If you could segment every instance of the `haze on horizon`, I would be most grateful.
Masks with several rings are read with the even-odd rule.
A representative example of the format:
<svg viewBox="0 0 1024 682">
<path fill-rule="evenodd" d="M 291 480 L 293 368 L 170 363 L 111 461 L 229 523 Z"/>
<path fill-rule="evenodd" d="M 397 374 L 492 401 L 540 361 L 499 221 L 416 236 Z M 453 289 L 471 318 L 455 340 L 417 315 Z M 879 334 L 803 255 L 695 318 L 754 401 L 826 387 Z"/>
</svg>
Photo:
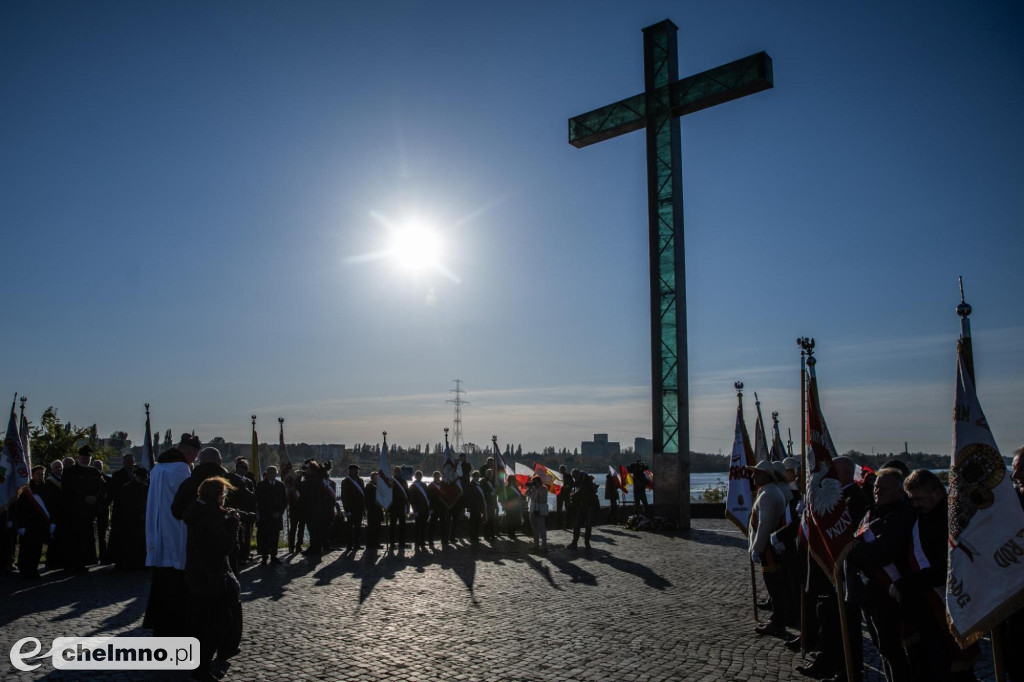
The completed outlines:
<svg viewBox="0 0 1024 682">
<path fill-rule="evenodd" d="M 1024 317 L 1019 293 L 1024 290 L 1024 136 L 1018 118 L 1024 107 L 1024 9 L 1018 3 L 824 6 L 813 3 L 606 3 L 528 3 L 486 7 L 471 2 L 319 3 L 6 3 L 0 6 L 0 147 L 7 332 L 0 392 L 27 394 L 32 422 L 51 404 L 64 420 L 141 440 L 145 402 L 152 403 L 154 428 L 248 442 L 250 414 L 258 414 L 260 441 L 275 442 L 280 415 L 289 442 L 379 442 L 381 430 L 403 445 L 440 441 L 451 422 L 451 379 L 465 381 L 464 440 L 571 448 L 601 432 L 626 445 L 651 431 L 645 152 L 642 132 L 577 151 L 566 140 L 566 119 L 642 91 L 641 29 L 667 17 L 678 25 L 682 77 L 765 49 L 774 61 L 775 88 L 682 119 L 692 450 L 715 453 L 731 448 L 736 379 L 746 382 L 747 426 L 753 426 L 753 392 L 798 440 L 799 336 L 815 336 L 823 409 L 838 450 L 949 452 L 960 274 L 972 314 L 979 397 L 1004 456 L 1024 441 Z"/>
</svg>

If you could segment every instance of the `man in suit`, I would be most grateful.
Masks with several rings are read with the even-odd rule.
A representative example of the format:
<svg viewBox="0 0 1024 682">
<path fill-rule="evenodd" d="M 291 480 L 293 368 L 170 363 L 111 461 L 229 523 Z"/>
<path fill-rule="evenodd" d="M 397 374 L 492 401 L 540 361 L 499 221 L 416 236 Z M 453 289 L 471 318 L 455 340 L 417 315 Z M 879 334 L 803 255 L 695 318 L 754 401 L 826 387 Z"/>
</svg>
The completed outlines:
<svg viewBox="0 0 1024 682">
<path fill-rule="evenodd" d="M 277 467 L 271 466 L 266 469 L 265 478 L 256 487 L 255 492 L 257 508 L 257 550 L 261 557 L 261 565 L 267 565 L 268 559 L 273 563 L 280 563 L 277 554 L 279 536 L 283 528 L 283 514 L 288 505 L 288 493 L 285 485 L 277 479 L 278 471 Z"/>
<path fill-rule="evenodd" d="M 341 496 L 343 508 L 348 521 L 348 541 L 346 550 L 354 552 L 361 548 L 360 543 L 361 528 L 366 506 L 366 496 L 364 486 L 359 474 L 359 465 L 350 464 L 348 476 L 342 480 L 341 489 Z"/>
<path fill-rule="evenodd" d="M 431 508 L 430 496 L 427 487 L 422 480 L 422 471 L 417 470 L 414 475 L 414 480 L 409 489 L 409 502 L 412 508 L 414 516 L 414 528 L 415 548 L 417 552 L 426 550 L 427 524 Z"/>
</svg>

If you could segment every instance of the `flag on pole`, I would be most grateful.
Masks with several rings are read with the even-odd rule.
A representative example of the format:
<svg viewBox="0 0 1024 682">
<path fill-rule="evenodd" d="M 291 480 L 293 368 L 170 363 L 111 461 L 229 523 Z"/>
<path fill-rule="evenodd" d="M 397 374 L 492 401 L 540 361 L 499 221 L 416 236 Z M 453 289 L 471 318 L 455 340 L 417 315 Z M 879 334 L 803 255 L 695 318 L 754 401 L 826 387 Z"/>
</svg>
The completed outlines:
<svg viewBox="0 0 1024 682">
<path fill-rule="evenodd" d="M 534 463 L 534 474 L 540 477 L 543 484 L 553 494 L 558 495 L 562 487 L 563 481 L 560 473 L 549 469 L 540 463 Z"/>
<path fill-rule="evenodd" d="M 611 483 L 615 488 L 617 490 L 624 490 L 623 483 L 622 483 L 620 471 L 613 466 L 609 464 L 609 473 L 611 477 Z"/>
<path fill-rule="evenodd" d="M 26 397 L 21 397 L 21 409 L 19 429 L 26 466 L 28 471 L 31 472 L 32 466 L 29 427 L 28 421 L 25 415 L 25 411 Z"/>
<path fill-rule="evenodd" d="M 808 479 L 807 484 L 807 510 L 809 521 L 807 529 L 809 551 L 833 582 L 837 579 L 836 575 L 857 529 L 842 493 L 842 486 L 835 471 L 833 460 L 837 455 L 820 407 L 815 370 L 816 359 L 812 356 L 807 361 L 808 368 L 806 429 Z"/>
<path fill-rule="evenodd" d="M 969 344 L 958 343 L 957 378 L 953 418 L 954 446 L 950 464 L 948 501 L 949 523 L 947 588 L 945 598 L 948 623 L 959 644 L 964 647 L 974 642 L 1013 612 L 1024 606 L 1024 562 L 1020 559 L 1024 548 L 1024 515 L 978 399 L 972 375 L 973 364 Z M 1006 642 L 1011 647 L 1020 643 Z"/>
<path fill-rule="evenodd" d="M 769 456 L 764 428 L 763 420 L 760 407 L 760 403 L 755 392 L 756 421 L 755 426 L 755 433 L 754 452 L 755 462 L 766 461 L 770 461 Z"/>
<path fill-rule="evenodd" d="M 150 413 L 149 408 L 149 403 L 145 403 L 146 413 L 145 435 L 142 453 L 142 465 L 152 470 L 156 463 L 154 449 L 154 443 L 151 431 Z"/>
<path fill-rule="evenodd" d="M 778 461 L 782 461 L 788 457 L 787 451 L 782 442 L 777 416 L 778 412 L 773 412 L 773 439 L 771 449 L 769 455 L 769 460 L 773 462 Z"/>
<path fill-rule="evenodd" d="M 750 513 L 753 501 L 753 490 L 751 485 L 749 469 L 744 468 L 755 464 L 753 452 L 743 417 L 741 384 L 737 381 L 738 403 L 734 433 L 734 441 L 731 454 L 725 516 L 737 526 L 742 532 L 747 533 Z"/>
<path fill-rule="evenodd" d="M 508 468 L 497 443 L 497 436 L 493 436 L 493 441 L 495 468 L 494 473 L 495 484 L 504 485 L 507 475 Z"/>
<path fill-rule="evenodd" d="M 24 457 L 15 409 L 15 405 L 12 401 L 9 421 L 2 451 L 0 451 L 0 509 L 7 509 L 16 499 L 20 488 L 29 481 L 28 469 Z"/>
<path fill-rule="evenodd" d="M 263 472 L 260 461 L 259 455 L 258 438 L 255 426 L 256 416 L 252 415 L 252 433 L 250 459 L 251 471 L 255 473 L 256 480 L 262 480 Z"/>
<path fill-rule="evenodd" d="M 448 438 L 448 428 L 444 428 L 445 438 L 444 460 L 441 467 L 442 477 L 439 493 L 442 502 L 449 510 L 453 508 L 462 494 L 462 484 L 459 475 L 458 466 L 455 460 Z"/>
<path fill-rule="evenodd" d="M 515 481 L 520 491 L 525 494 L 526 488 L 529 483 L 532 479 L 534 475 L 533 471 L 524 464 L 517 462 L 514 465 L 514 475 Z"/>
<path fill-rule="evenodd" d="M 384 432 L 384 440 L 381 448 L 378 469 L 378 479 L 376 487 L 376 501 L 383 509 L 387 510 L 390 506 L 393 498 L 391 469 L 387 443 L 386 438 L 386 432 Z"/>
<path fill-rule="evenodd" d="M 287 481 L 292 477 L 293 471 L 293 467 L 289 457 L 285 443 L 283 432 L 284 417 L 278 419 L 280 425 L 279 436 L 279 474 L 282 481 Z"/>
<path fill-rule="evenodd" d="M 628 469 L 620 464 L 619 468 L 620 472 L 620 479 L 623 492 L 626 493 L 628 492 L 628 488 L 633 482 L 632 476 Z"/>
</svg>

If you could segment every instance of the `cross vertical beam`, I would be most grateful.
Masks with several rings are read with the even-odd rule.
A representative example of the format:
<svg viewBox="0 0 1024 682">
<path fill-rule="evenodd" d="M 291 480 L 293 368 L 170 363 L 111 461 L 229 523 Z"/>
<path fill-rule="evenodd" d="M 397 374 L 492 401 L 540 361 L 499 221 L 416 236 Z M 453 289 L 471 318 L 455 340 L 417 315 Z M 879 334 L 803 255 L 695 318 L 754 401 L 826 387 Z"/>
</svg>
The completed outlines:
<svg viewBox="0 0 1024 682">
<path fill-rule="evenodd" d="M 659 513 L 679 519 L 681 527 L 689 528 L 689 446 L 687 341 L 680 130 L 679 117 L 773 87 L 772 60 L 763 51 L 679 80 L 676 27 L 669 19 L 644 29 L 645 92 L 569 119 L 569 143 L 580 148 L 646 127 L 651 299 L 652 409 L 655 487 L 654 501 Z"/>
<path fill-rule="evenodd" d="M 683 477 L 684 459 L 688 460 L 689 448 L 685 287 L 684 228 L 682 197 L 680 119 L 672 114 L 669 86 L 678 80 L 677 27 L 670 21 L 666 20 L 644 29 L 645 96 L 651 298 L 652 386 L 653 449 L 655 454 L 655 505 L 666 503 L 681 509 L 682 486 L 686 487 L 685 498 L 688 502 L 688 475 Z"/>
</svg>

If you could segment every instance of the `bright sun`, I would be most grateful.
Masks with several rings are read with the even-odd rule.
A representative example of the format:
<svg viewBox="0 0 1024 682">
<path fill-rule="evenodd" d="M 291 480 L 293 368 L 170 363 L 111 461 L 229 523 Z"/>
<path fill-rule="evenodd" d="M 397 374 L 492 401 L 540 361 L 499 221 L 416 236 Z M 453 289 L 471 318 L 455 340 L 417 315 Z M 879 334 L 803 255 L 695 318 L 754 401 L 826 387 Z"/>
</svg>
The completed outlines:
<svg viewBox="0 0 1024 682">
<path fill-rule="evenodd" d="M 439 233 L 432 224 L 412 215 L 404 221 L 396 223 L 389 220 L 380 213 L 373 211 L 370 216 L 387 229 L 388 241 L 383 250 L 350 257 L 345 260 L 349 263 L 358 263 L 382 259 L 391 261 L 396 268 L 409 274 L 418 276 L 432 272 L 440 274 L 456 284 L 461 283 L 461 278 L 445 265 L 445 246 Z"/>
<path fill-rule="evenodd" d="M 419 272 L 429 269 L 436 269 L 440 266 L 442 253 L 442 243 L 436 232 L 427 225 L 415 220 L 411 220 L 407 223 L 392 229 L 389 251 L 390 257 L 400 268 L 414 272 Z"/>
</svg>

